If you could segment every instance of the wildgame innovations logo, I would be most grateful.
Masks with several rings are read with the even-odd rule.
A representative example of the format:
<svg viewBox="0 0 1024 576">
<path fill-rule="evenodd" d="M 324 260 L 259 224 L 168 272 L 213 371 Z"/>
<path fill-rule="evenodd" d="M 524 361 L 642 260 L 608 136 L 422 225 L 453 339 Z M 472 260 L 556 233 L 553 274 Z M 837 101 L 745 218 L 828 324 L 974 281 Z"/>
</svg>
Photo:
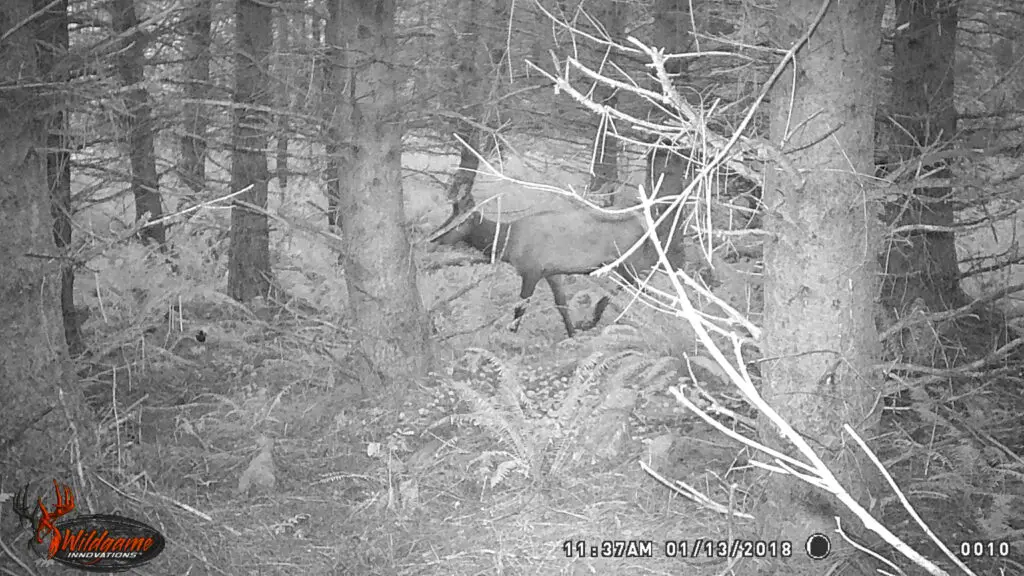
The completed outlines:
<svg viewBox="0 0 1024 576">
<path fill-rule="evenodd" d="M 165 546 L 165 539 L 160 532 L 144 523 L 122 516 L 109 514 L 69 515 L 75 508 L 74 494 L 69 486 L 59 484 L 54 480 L 55 501 L 49 507 L 41 495 L 32 506 L 28 501 L 29 486 L 24 487 L 15 497 L 14 508 L 16 513 L 30 524 L 34 535 L 33 547 L 41 556 L 81 570 L 96 572 L 120 572 L 145 565 L 161 553 Z"/>
</svg>

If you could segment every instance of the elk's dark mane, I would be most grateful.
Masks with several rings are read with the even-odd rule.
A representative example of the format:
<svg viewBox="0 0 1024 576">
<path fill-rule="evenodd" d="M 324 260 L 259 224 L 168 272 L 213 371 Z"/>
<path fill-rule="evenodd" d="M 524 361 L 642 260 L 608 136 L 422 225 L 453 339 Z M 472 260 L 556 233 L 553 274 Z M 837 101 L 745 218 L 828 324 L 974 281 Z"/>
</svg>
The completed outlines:
<svg viewBox="0 0 1024 576">
<path fill-rule="evenodd" d="M 499 226 L 499 223 L 488 219 L 479 214 L 470 218 L 476 218 L 476 223 L 470 235 L 466 238 L 466 242 L 471 246 L 483 252 L 487 257 L 491 257 L 491 248 L 498 248 L 498 259 L 507 261 L 507 244 L 511 227 L 511 223 L 502 222 Z M 495 244 L 495 236 L 497 232 L 498 236 Z"/>
</svg>

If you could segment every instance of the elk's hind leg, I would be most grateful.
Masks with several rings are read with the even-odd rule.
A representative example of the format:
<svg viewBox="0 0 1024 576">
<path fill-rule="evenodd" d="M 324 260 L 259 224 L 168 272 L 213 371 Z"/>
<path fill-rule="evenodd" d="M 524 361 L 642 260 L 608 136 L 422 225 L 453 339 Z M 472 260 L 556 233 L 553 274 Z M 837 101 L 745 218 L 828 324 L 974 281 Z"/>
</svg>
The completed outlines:
<svg viewBox="0 0 1024 576">
<path fill-rule="evenodd" d="M 590 329 L 594 327 L 599 323 L 606 308 L 610 300 L 610 296 L 606 295 L 599 300 L 595 306 L 591 322 L 588 324 L 587 329 Z"/>
<path fill-rule="evenodd" d="M 522 282 L 520 296 L 520 301 L 516 306 L 514 310 L 514 319 L 511 328 L 511 332 L 517 332 L 521 323 L 521 319 L 525 312 L 528 300 L 533 294 L 540 278 L 529 275 L 522 276 Z"/>
<path fill-rule="evenodd" d="M 574 328 L 565 296 L 561 283 L 561 275 L 554 275 L 546 277 L 546 279 L 552 291 L 556 307 L 561 316 L 568 335 L 570 338 L 574 336 Z"/>
</svg>

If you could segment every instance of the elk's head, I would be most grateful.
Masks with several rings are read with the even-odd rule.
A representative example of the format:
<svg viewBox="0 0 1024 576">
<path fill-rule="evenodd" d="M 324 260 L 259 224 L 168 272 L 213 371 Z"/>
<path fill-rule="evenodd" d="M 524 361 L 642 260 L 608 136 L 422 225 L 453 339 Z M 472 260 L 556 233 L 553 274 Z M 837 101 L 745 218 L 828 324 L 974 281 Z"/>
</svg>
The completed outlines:
<svg viewBox="0 0 1024 576">
<path fill-rule="evenodd" d="M 479 213 L 473 211 L 475 204 L 471 196 L 466 196 L 452 203 L 452 212 L 442 225 L 431 235 L 431 241 L 437 243 L 445 245 L 453 245 L 465 240 L 471 235 L 475 227 L 479 225 L 482 217 Z"/>
</svg>

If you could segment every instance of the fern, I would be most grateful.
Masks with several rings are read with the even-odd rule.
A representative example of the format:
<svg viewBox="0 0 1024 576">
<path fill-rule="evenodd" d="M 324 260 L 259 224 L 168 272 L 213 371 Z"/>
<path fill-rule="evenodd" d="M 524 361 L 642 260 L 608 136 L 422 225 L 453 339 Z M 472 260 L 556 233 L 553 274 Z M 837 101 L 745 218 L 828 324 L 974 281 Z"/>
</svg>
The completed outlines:
<svg viewBox="0 0 1024 576">
<path fill-rule="evenodd" d="M 492 396 L 482 392 L 468 380 L 452 380 L 451 385 L 460 398 L 470 406 L 470 413 L 451 416 L 451 422 L 471 422 L 495 435 L 508 450 L 489 453 L 473 460 L 482 467 L 477 472 L 493 487 L 501 483 L 514 471 L 522 472 L 528 477 L 539 480 L 561 471 L 569 460 L 578 459 L 581 437 L 590 427 L 589 423 L 601 415 L 603 403 L 593 400 L 593 389 L 603 381 L 606 393 L 624 388 L 638 381 L 645 383 L 644 389 L 654 391 L 661 390 L 677 379 L 680 360 L 654 352 L 642 333 L 634 326 L 612 325 L 603 330 L 593 343 L 595 351 L 579 362 L 569 383 L 565 399 L 550 419 L 531 419 L 523 408 L 527 398 L 514 364 L 500 358 L 486 349 L 470 348 L 458 363 L 471 373 L 488 366 L 496 376 L 495 390 Z"/>
<path fill-rule="evenodd" d="M 608 365 L 603 353 L 595 352 L 579 363 L 574 373 L 565 399 L 557 415 L 564 428 L 572 429 L 572 424 L 579 420 L 579 409 L 583 398 L 597 378 L 606 370 Z"/>
<path fill-rule="evenodd" d="M 506 451 L 485 451 L 471 461 L 469 465 L 477 465 L 475 472 L 490 488 L 494 488 L 504 481 L 512 472 L 519 472 L 528 477 L 530 473 L 529 463 Z"/>
<path fill-rule="evenodd" d="M 612 324 L 602 330 L 595 343 L 595 347 L 599 346 L 605 349 L 617 350 L 625 348 L 642 348 L 645 344 L 645 340 L 639 329 L 633 326 L 622 324 Z"/>
<path fill-rule="evenodd" d="M 518 470 L 529 476 L 538 476 L 539 469 L 536 463 L 542 461 L 539 457 L 550 438 L 550 431 L 545 430 L 543 424 L 528 418 L 522 405 L 526 398 L 522 385 L 513 367 L 485 349 L 473 348 L 468 350 L 464 358 L 472 371 L 484 365 L 494 368 L 498 378 L 495 394 L 491 396 L 481 394 L 467 381 L 452 381 L 451 385 L 459 397 L 470 406 L 471 413 L 454 415 L 449 419 L 453 422 L 471 422 L 495 435 L 502 444 L 508 447 L 508 451 L 486 453 L 473 461 L 484 463 L 489 484 L 493 487 L 502 482 L 512 470 Z M 490 465 L 493 458 L 500 454 L 504 459 L 492 469 Z"/>
<path fill-rule="evenodd" d="M 493 488 L 500 484 L 511 472 L 519 470 L 529 472 L 529 468 L 523 465 L 524 463 L 519 460 L 507 460 L 498 464 L 490 478 L 490 487 Z"/>
<path fill-rule="evenodd" d="M 568 394 L 558 414 L 561 429 L 565 431 L 552 445 L 553 453 L 547 471 L 552 474 L 560 472 L 572 454 L 577 450 L 581 433 L 588 428 L 585 423 L 600 415 L 602 404 L 590 405 L 583 401 L 586 395 L 592 388 L 609 370 L 612 366 L 621 365 L 627 360 L 635 359 L 637 353 L 631 349 L 609 356 L 599 351 L 591 354 L 578 365 L 570 385 Z"/>
</svg>

